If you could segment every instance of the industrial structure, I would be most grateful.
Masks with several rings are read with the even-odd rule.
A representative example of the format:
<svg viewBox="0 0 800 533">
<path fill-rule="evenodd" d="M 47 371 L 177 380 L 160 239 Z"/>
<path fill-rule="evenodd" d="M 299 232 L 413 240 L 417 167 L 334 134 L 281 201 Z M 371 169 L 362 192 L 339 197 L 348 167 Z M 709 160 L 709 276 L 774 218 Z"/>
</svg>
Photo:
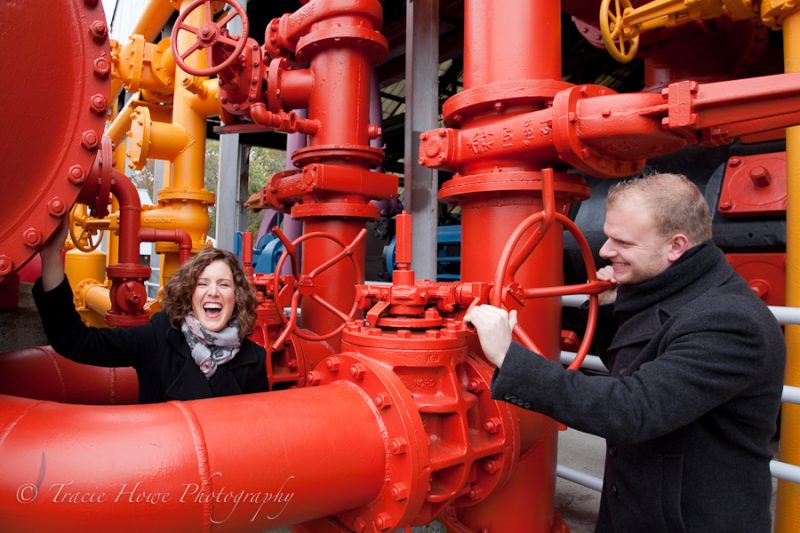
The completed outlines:
<svg viewBox="0 0 800 533">
<path fill-rule="evenodd" d="M 0 131 L 4 210 L 0 229 L 0 294 L 13 294 L 23 271 L 66 216 L 72 231 L 65 264 L 79 312 L 91 325 L 122 327 L 145 323 L 160 304 L 146 290 L 152 268 L 140 262 L 139 243 L 155 242 L 161 286 L 187 257 L 209 245 L 209 206 L 217 204 L 217 244 L 231 247 L 243 206 L 285 214 L 283 227 L 273 231 L 285 250 L 273 273 L 253 273 L 260 304 L 255 340 L 266 348 L 270 393 L 137 406 L 135 377 L 131 370 L 89 368 L 64 360 L 48 347 L 26 347 L 0 355 L 0 529 L 11 531 L 260 531 L 283 526 L 307 532 L 388 531 L 441 521 L 449 531 L 568 532 L 554 507 L 557 423 L 541 415 L 489 399 L 492 369 L 462 318 L 468 307 L 484 302 L 519 310 L 518 339 L 553 360 L 571 346 L 577 370 L 588 351 L 597 310 L 595 255 L 602 241 L 603 197 L 612 182 L 651 169 L 684 172 L 703 189 L 714 214 L 715 239 L 741 274 L 769 305 L 800 307 L 800 128 L 800 63 L 800 6 L 793 0 L 407 0 L 308 0 L 304 1 L 148 0 L 127 39 L 113 38 L 100 0 L 30 0 L 4 5 L 0 26 L 7 107 Z M 243 145 L 285 147 L 292 163 L 250 199 L 241 196 L 247 173 Z M 382 216 L 391 218 L 397 253 L 388 283 L 365 283 L 372 223 Z M 444 208 L 461 227 L 459 279 L 437 281 L 436 233 Z M 156 206 L 143 206 L 124 168 L 139 169 L 154 159 L 164 163 Z M 800 486 L 780 481 L 775 531 L 796 531 L 800 524 Z M 783 404 L 780 461 L 800 466 L 800 410 Z M 590 316 L 584 332 L 562 327 L 562 295 L 588 294 Z M 203 187 L 206 138 L 220 136 L 220 189 L 212 192 Z M 787 326 L 787 385 L 800 385 L 798 326 Z M 253 237 L 244 234 L 241 258 L 252 263 Z M 105 253 L 96 249 L 99 230 L 109 235 Z M 400 198 L 405 210 L 391 213 L 390 201 Z"/>
</svg>

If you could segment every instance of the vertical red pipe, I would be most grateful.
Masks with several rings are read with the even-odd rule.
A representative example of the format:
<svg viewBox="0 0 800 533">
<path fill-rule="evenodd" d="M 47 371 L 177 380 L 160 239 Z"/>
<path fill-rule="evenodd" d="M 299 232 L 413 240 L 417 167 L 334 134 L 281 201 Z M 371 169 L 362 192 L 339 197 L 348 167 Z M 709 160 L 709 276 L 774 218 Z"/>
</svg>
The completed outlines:
<svg viewBox="0 0 800 533">
<path fill-rule="evenodd" d="M 560 0 L 465 0 L 464 45 L 464 89 L 510 80 L 561 79 L 561 43 Z"/>
<path fill-rule="evenodd" d="M 309 138 L 309 148 L 320 146 L 350 148 L 369 147 L 368 135 L 370 100 L 371 60 L 366 50 L 348 47 L 328 49 L 315 55 L 310 64 L 315 80 L 309 101 L 308 115 L 320 121 L 322 126 L 317 133 Z M 315 293 L 341 310 L 350 310 L 355 294 L 354 284 L 362 283 L 364 279 L 354 280 L 350 261 L 342 261 L 317 278 L 319 283 Z M 365 225 L 365 219 L 344 219 L 326 216 L 304 218 L 304 233 L 315 231 L 327 232 L 349 244 Z M 320 307 L 309 298 L 305 298 L 301 306 L 303 327 L 319 334 L 327 333 L 340 325 L 342 320 Z M 302 272 L 309 272 L 342 250 L 327 239 L 309 239 L 304 246 Z M 335 30 L 339 25 L 358 26 L 361 21 L 356 17 L 336 17 L 318 23 L 315 31 Z M 352 165 L 358 165 L 357 157 L 344 162 L 341 157 L 328 156 L 325 162 Z M 365 248 L 361 244 L 353 257 L 363 266 L 365 260 Z M 340 342 L 338 337 L 330 340 L 336 349 Z M 362 203 L 369 199 L 359 198 Z"/>
<path fill-rule="evenodd" d="M 537 1 L 521 0 L 492 1 L 488 0 L 465 0 L 464 90 L 517 80 L 561 80 L 560 24 L 560 2 L 556 0 Z M 511 480 L 501 489 L 479 505 L 459 509 L 458 517 L 468 528 L 504 531 L 548 532 L 558 528 L 554 505 L 557 441 L 555 425 L 550 418 L 519 409 L 523 455 Z M 461 202 L 462 220 L 462 281 L 492 281 L 505 242 L 520 222 L 543 207 L 540 192 L 519 190 L 512 192 L 487 192 L 464 196 Z M 518 273 L 515 279 L 527 287 L 549 286 L 563 283 L 562 264 L 562 229 L 554 226 Z M 561 308 L 559 299 L 529 301 L 519 320 L 550 359 L 558 358 Z M 470 119 L 491 122 L 491 112 Z M 534 177 L 541 168 L 522 168 Z M 565 200 L 557 195 L 557 210 L 563 208 Z M 503 168 L 503 162 L 498 161 L 501 170 L 520 170 L 519 166 Z"/>
</svg>

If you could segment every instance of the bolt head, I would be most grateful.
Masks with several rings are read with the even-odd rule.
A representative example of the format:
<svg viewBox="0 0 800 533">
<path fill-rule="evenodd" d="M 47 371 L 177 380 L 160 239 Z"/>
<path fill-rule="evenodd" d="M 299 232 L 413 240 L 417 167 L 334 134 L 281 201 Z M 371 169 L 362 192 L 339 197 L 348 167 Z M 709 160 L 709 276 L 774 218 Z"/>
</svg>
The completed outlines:
<svg viewBox="0 0 800 533">
<path fill-rule="evenodd" d="M 74 165 L 69 169 L 68 176 L 68 180 L 72 183 L 76 185 L 82 184 L 85 180 L 86 174 L 83 168 L 79 165 Z"/>
<path fill-rule="evenodd" d="M 95 76 L 101 79 L 107 79 L 109 76 L 111 71 L 111 67 L 110 63 L 107 58 L 103 57 L 97 57 L 93 62 L 93 71 Z"/>
<path fill-rule="evenodd" d="M 12 271 L 14 264 L 10 257 L 4 254 L 0 254 L 0 275 L 4 276 L 8 274 Z"/>
<path fill-rule="evenodd" d="M 23 239 L 26 246 L 33 248 L 37 247 L 42 244 L 43 240 L 42 233 L 34 228 L 30 227 L 23 232 Z"/>
<path fill-rule="evenodd" d="M 56 217 L 60 217 L 64 215 L 66 211 L 66 206 L 64 202 L 61 198 L 56 196 L 50 199 L 48 203 L 48 209 L 50 214 Z"/>
<path fill-rule="evenodd" d="M 89 130 L 84 132 L 81 136 L 81 145 L 87 150 L 92 151 L 96 151 L 99 146 L 99 139 L 97 134 L 93 131 Z"/>
</svg>

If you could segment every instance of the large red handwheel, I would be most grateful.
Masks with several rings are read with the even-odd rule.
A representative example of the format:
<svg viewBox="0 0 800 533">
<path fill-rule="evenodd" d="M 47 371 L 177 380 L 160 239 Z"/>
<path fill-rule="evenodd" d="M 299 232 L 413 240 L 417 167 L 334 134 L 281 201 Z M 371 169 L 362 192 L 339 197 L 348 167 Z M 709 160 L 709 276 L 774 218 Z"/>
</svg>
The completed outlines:
<svg viewBox="0 0 800 533">
<path fill-rule="evenodd" d="M 174 24 L 171 37 L 171 48 L 174 59 L 180 68 L 187 73 L 196 76 L 211 76 L 217 74 L 232 64 L 241 54 L 246 44 L 249 29 L 249 25 L 245 10 L 235 0 L 196 0 L 185 8 Z M 202 69 L 191 67 L 186 62 L 189 56 L 200 49 L 206 50 L 207 58 L 207 65 L 213 65 L 212 46 L 219 43 L 226 45 L 232 49 L 223 61 L 215 65 Z M 196 40 L 184 53 L 178 50 L 179 35 L 182 30 L 191 33 L 196 36 Z M 191 26 L 185 22 L 188 16 L 196 10 L 204 8 L 206 22 L 200 27 Z M 214 22 L 212 4 L 228 4 L 233 10 L 218 21 Z M 226 27 L 237 16 L 241 18 L 242 35 L 230 35 Z"/>
<path fill-rule="evenodd" d="M 272 230 L 284 244 L 284 251 L 276 264 L 272 296 L 278 309 L 282 309 L 287 299 L 287 291 L 293 291 L 289 302 L 290 312 L 288 319 L 282 312 L 278 314 L 285 326 L 272 348 L 277 351 L 291 332 L 306 340 L 319 341 L 329 339 L 342 331 L 346 323 L 355 317 L 358 302 L 355 298 L 351 308 L 346 314 L 315 293 L 315 278 L 334 265 L 347 258 L 352 262 L 355 273 L 354 285 L 362 281 L 362 268 L 353 256 L 353 249 L 365 238 L 366 230 L 362 229 L 348 246 L 330 233 L 320 232 L 307 233 L 291 242 L 277 227 Z M 329 332 L 322 334 L 317 334 L 298 328 L 296 318 L 300 301 L 305 295 L 342 320 L 341 325 Z M 322 238 L 332 241 L 342 248 L 340 252 L 308 274 L 300 273 L 296 250 L 299 245 L 312 238 Z M 280 273 L 287 259 L 291 257 L 292 271 L 291 282 L 280 288 L 281 278 Z"/>
<path fill-rule="evenodd" d="M 575 357 L 567 368 L 574 370 L 580 367 L 588 352 L 596 327 L 599 304 L 598 294 L 610 288 L 611 282 L 597 280 L 594 259 L 590 248 L 586 239 L 571 219 L 560 213 L 552 213 L 552 220 L 563 226 L 572 234 L 579 246 L 587 272 L 588 282 L 583 284 L 550 287 L 531 289 L 525 289 L 513 279 L 525 259 L 531 254 L 549 226 L 545 221 L 549 218 L 543 210 L 531 215 L 522 221 L 514 231 L 504 247 L 496 272 L 494 289 L 490 297 L 490 304 L 508 309 L 508 299 L 513 298 L 522 304 L 526 299 L 561 296 L 571 294 L 587 294 L 589 298 L 589 310 L 587 324 L 583 339 Z M 527 348 L 540 354 L 544 354 L 519 323 L 515 328 L 514 333 Z M 532 237 L 527 238 L 526 249 L 521 251 L 517 255 L 513 254 L 522 236 L 536 223 L 540 223 Z M 512 264 L 512 257 L 516 258 Z"/>
</svg>

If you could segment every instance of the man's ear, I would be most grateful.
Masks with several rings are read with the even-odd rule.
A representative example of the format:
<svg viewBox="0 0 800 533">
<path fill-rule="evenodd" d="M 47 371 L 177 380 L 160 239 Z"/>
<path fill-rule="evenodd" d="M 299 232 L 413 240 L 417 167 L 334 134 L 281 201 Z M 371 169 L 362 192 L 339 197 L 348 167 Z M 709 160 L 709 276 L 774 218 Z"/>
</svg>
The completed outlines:
<svg viewBox="0 0 800 533">
<path fill-rule="evenodd" d="M 688 238 L 685 234 L 679 233 L 672 236 L 669 242 L 669 250 L 668 257 L 669 261 L 674 262 L 678 260 L 690 247 Z"/>
</svg>

